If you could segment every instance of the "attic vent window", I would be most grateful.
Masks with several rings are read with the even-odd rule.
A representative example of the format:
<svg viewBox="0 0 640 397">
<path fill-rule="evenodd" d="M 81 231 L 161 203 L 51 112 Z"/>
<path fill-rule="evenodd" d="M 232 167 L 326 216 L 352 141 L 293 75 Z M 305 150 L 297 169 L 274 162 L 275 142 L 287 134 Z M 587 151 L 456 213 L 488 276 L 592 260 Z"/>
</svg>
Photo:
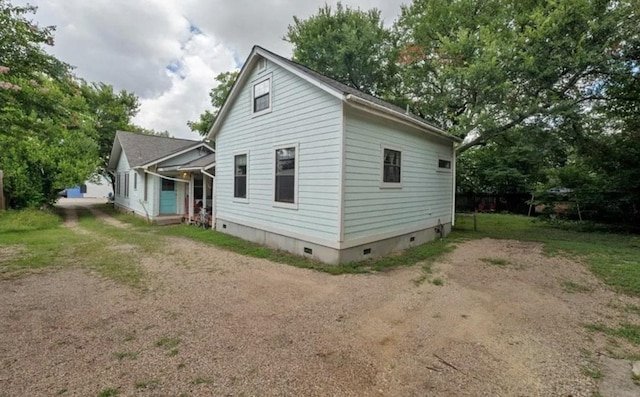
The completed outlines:
<svg viewBox="0 0 640 397">
<path fill-rule="evenodd" d="M 262 58 L 258 61 L 257 70 L 259 72 L 266 70 L 266 68 L 267 62 L 265 58 Z"/>
<path fill-rule="evenodd" d="M 252 111 L 254 115 L 257 115 L 270 112 L 271 110 L 271 78 L 267 78 L 256 83 L 252 86 Z"/>
</svg>

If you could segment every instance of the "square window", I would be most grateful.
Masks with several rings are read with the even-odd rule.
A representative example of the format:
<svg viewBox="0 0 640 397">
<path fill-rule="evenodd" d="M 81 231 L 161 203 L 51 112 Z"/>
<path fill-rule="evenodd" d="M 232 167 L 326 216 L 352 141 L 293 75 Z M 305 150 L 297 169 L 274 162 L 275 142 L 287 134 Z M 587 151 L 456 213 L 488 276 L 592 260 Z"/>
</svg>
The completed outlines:
<svg viewBox="0 0 640 397">
<path fill-rule="evenodd" d="M 296 175 L 295 171 L 296 167 L 296 147 L 275 149 L 275 201 L 285 203 L 295 203 L 295 181 Z"/>
<path fill-rule="evenodd" d="M 247 199 L 247 154 L 242 154 L 234 156 L 234 198 L 240 198 Z"/>
<path fill-rule="evenodd" d="M 383 160 L 383 183 L 397 184 L 401 183 L 401 151 L 389 149 L 384 147 Z"/>
<path fill-rule="evenodd" d="M 438 161 L 438 168 L 441 170 L 451 170 L 452 163 L 450 160 L 440 159 Z"/>
<path fill-rule="evenodd" d="M 253 112 L 257 113 L 269 110 L 270 108 L 270 79 L 266 79 L 258 83 L 253 86 Z"/>
</svg>

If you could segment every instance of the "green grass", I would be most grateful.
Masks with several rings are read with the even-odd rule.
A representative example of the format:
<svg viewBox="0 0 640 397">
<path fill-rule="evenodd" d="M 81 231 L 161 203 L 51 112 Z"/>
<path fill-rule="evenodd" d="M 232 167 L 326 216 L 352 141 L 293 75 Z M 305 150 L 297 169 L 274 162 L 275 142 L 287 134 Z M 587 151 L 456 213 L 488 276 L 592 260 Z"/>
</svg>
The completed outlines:
<svg viewBox="0 0 640 397">
<path fill-rule="evenodd" d="M 568 280 L 562 282 L 563 289 L 568 293 L 583 293 L 590 292 L 591 288 L 588 287 L 578 283 Z"/>
<path fill-rule="evenodd" d="M 132 230 L 109 225 L 98 219 L 89 211 L 85 209 L 78 209 L 78 220 L 81 227 L 114 241 L 114 244 L 129 244 L 133 243 L 140 249 L 146 252 L 155 252 L 162 246 L 162 242 L 155 235 L 148 233 L 135 233 L 135 239 L 132 239 Z"/>
<path fill-rule="evenodd" d="M 115 354 L 114 352 L 114 357 L 120 360 L 127 359 L 133 360 L 137 359 L 138 355 L 138 352 L 116 352 Z"/>
<path fill-rule="evenodd" d="M 510 265 L 510 262 L 507 260 L 499 258 L 481 258 L 480 260 L 486 263 L 497 266 L 504 267 Z"/>
<path fill-rule="evenodd" d="M 0 212 L 0 278 L 10 278 L 49 268 L 63 267 L 74 261 L 73 252 L 69 246 L 82 240 L 62 227 L 62 217 L 53 212 L 30 209 L 29 210 L 13 211 L 14 210 Z M 65 244 L 60 243 L 65 240 Z"/>
<path fill-rule="evenodd" d="M 95 234 L 79 234 L 62 226 L 62 217 L 54 211 L 29 210 L 0 212 L 0 279 L 19 277 L 37 271 L 73 266 L 91 269 L 103 276 L 134 287 L 143 287 L 145 274 L 131 255 L 111 249 L 114 239 L 108 236 L 110 229 L 101 227 L 104 223 L 98 221 L 87 211 L 79 211 L 79 223 Z M 121 241 L 126 241 L 123 235 Z"/>
<path fill-rule="evenodd" d="M 120 394 L 120 392 L 119 388 L 107 388 L 98 393 L 98 397 L 114 397 Z"/>
<path fill-rule="evenodd" d="M 152 379 L 150 380 L 138 382 L 135 383 L 135 388 L 138 389 L 153 389 L 157 387 L 160 383 L 157 379 Z"/>
<path fill-rule="evenodd" d="M 175 348 L 180 344 L 181 340 L 180 338 L 172 337 L 164 337 L 156 341 L 156 346 L 165 348 L 166 349 L 171 349 Z"/>
<path fill-rule="evenodd" d="M 193 379 L 191 383 L 195 385 L 206 384 L 212 384 L 213 382 L 213 380 L 209 378 L 198 377 L 194 379 Z"/>
<path fill-rule="evenodd" d="M 600 369 L 587 366 L 581 366 L 580 368 L 582 373 L 587 376 L 595 380 L 601 379 L 603 376 L 602 372 Z"/>
<path fill-rule="evenodd" d="M 454 248 L 446 240 L 433 242 L 408 249 L 402 253 L 392 254 L 386 257 L 354 263 L 350 263 L 339 265 L 327 265 L 315 260 L 273 249 L 226 234 L 210 230 L 205 230 L 185 225 L 165 226 L 155 228 L 155 232 L 161 235 L 184 237 L 212 245 L 247 256 L 265 259 L 298 267 L 312 269 L 332 274 L 361 273 L 367 273 L 373 271 L 382 271 L 392 268 L 403 266 L 409 266 L 424 261 L 432 262 L 446 252 L 450 252 Z"/>
<path fill-rule="evenodd" d="M 580 259 L 589 265 L 590 270 L 605 283 L 612 287 L 619 292 L 633 296 L 640 296 L 640 240 L 637 236 L 602 232 L 586 232 L 570 228 L 567 224 L 560 228 L 528 217 L 514 215 L 492 214 L 477 214 L 477 231 L 473 231 L 473 217 L 468 215 L 457 215 L 455 231 L 448 238 L 452 240 L 460 240 L 482 238 L 510 239 L 543 243 L 547 254 L 552 255 L 562 254 Z"/>
<path fill-rule="evenodd" d="M 640 326 L 638 325 L 628 323 L 624 323 L 615 328 L 610 327 L 600 324 L 588 324 L 584 326 L 589 330 L 603 333 L 610 336 L 623 338 L 635 345 L 640 345 Z"/>
<path fill-rule="evenodd" d="M 432 280 L 432 284 L 436 285 L 437 286 L 442 286 L 444 285 L 444 281 L 440 278 L 436 278 Z"/>
</svg>

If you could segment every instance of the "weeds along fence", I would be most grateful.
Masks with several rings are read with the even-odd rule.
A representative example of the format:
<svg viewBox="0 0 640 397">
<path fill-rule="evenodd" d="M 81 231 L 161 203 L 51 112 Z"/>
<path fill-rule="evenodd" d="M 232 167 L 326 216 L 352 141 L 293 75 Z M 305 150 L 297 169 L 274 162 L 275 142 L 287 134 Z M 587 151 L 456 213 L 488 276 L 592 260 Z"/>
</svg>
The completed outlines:
<svg viewBox="0 0 640 397">
<path fill-rule="evenodd" d="M 516 193 L 488 194 L 458 193 L 456 196 L 456 211 L 459 212 L 507 212 L 517 214 L 527 215 L 529 211 L 529 202 L 531 199 L 531 193 Z"/>
</svg>

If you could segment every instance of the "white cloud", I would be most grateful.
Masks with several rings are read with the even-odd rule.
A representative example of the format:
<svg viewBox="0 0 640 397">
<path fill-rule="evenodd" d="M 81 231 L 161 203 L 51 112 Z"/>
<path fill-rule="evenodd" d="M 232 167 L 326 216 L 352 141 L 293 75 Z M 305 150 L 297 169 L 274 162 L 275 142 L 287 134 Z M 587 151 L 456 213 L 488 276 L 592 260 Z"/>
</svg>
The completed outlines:
<svg viewBox="0 0 640 397">
<path fill-rule="evenodd" d="M 164 69 L 171 82 L 170 88 L 165 91 L 160 95 L 141 99 L 141 111 L 134 121 L 143 126 L 161 131 L 168 130 L 172 135 L 187 138 L 198 138 L 197 134 L 190 132 L 186 126 L 187 120 L 197 120 L 200 113 L 210 106 L 208 93 L 214 84 L 214 78 L 218 73 L 234 69 L 235 65 L 232 52 L 221 44 L 209 37 L 202 34 L 196 34 L 184 46 L 183 53 L 178 62 L 180 66 L 175 72 Z"/>
<path fill-rule="evenodd" d="M 134 93 L 140 97 L 141 111 L 134 121 L 144 127 L 162 131 L 167 130 L 174 136 L 198 138 L 197 134 L 191 133 L 186 125 L 187 120 L 194 120 L 210 105 L 208 94 L 214 83 L 214 77 L 219 73 L 231 70 L 244 61 L 253 45 L 257 44 L 284 56 L 291 56 L 291 45 L 282 40 L 294 15 L 305 19 L 325 4 L 324 0 L 313 2 L 293 0 L 215 0 L 206 2 L 193 0 L 30 0 L 40 8 L 34 19 L 45 25 L 57 25 L 56 46 L 51 50 L 58 58 L 77 67 L 75 74 L 92 82 L 103 82 Z M 379 8 L 386 24 L 390 25 L 400 12 L 400 5 L 407 0 L 344 0 L 343 4 L 364 9 Z M 25 4 L 27 0 L 16 0 L 15 3 Z"/>
</svg>

